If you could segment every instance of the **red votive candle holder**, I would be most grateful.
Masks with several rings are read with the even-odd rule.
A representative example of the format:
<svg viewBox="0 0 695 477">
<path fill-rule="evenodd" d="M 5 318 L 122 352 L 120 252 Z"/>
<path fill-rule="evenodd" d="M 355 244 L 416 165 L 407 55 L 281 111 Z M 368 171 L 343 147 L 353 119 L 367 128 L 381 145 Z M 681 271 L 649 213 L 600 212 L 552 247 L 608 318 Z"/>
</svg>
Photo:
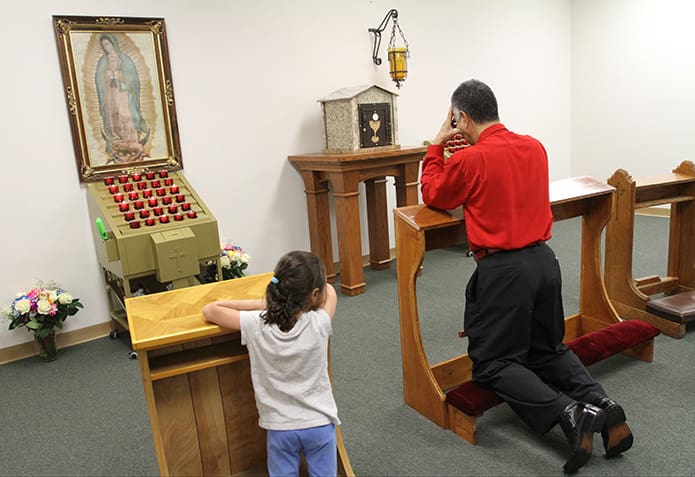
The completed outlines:
<svg viewBox="0 0 695 477">
<path fill-rule="evenodd" d="M 136 200 L 134 203 L 134 207 L 139 210 L 144 208 L 144 202 L 141 200 Z"/>
<path fill-rule="evenodd" d="M 137 183 L 137 189 L 140 190 L 145 190 L 147 187 L 147 182 L 145 181 L 141 181 Z"/>
<path fill-rule="evenodd" d="M 123 189 L 125 192 L 129 192 L 133 191 L 134 187 L 132 183 L 128 183 L 123 185 Z"/>
<path fill-rule="evenodd" d="M 113 195 L 114 200 L 116 203 L 123 202 L 124 198 L 124 194 L 121 193 L 117 193 Z"/>
<path fill-rule="evenodd" d="M 150 189 L 146 189 L 142 191 L 142 197 L 145 198 L 151 198 L 152 196 L 152 192 Z"/>
<path fill-rule="evenodd" d="M 163 215 L 159 217 L 159 219 L 160 223 L 165 224 L 165 223 L 169 223 L 169 217 L 167 215 Z"/>
<path fill-rule="evenodd" d="M 155 178 L 155 172 L 149 171 L 145 173 L 145 176 L 147 180 L 151 180 Z"/>
<path fill-rule="evenodd" d="M 142 176 L 143 175 L 139 173 L 135 173 L 131 175 L 133 183 L 134 182 L 138 182 L 141 181 Z"/>
<path fill-rule="evenodd" d="M 152 210 L 154 214 L 154 215 L 159 216 L 163 214 L 163 208 L 158 206 L 158 207 L 153 208 Z"/>
<path fill-rule="evenodd" d="M 124 213 L 124 217 L 126 221 L 130 221 L 134 219 L 135 217 L 135 216 L 134 212 L 130 211 Z"/>
<path fill-rule="evenodd" d="M 151 226 L 155 225 L 156 222 L 154 218 L 148 218 L 144 220 L 146 221 L 145 222 L 146 226 Z"/>
<path fill-rule="evenodd" d="M 103 181 L 105 185 L 109 186 L 114 184 L 114 177 L 108 176 L 110 177 L 105 177 Z"/>
<path fill-rule="evenodd" d="M 139 220 L 134 220 L 130 222 L 129 225 L 131 229 L 139 229 L 141 225 Z"/>
<path fill-rule="evenodd" d="M 162 204 L 167 205 L 171 204 L 172 202 L 172 198 L 169 196 L 164 196 L 162 199 Z"/>
<path fill-rule="evenodd" d="M 118 203 L 119 211 L 123 212 L 127 212 L 129 209 L 129 204 L 125 202 Z"/>
<path fill-rule="evenodd" d="M 148 204 L 150 207 L 154 207 L 157 206 L 158 202 L 159 201 L 155 198 L 151 198 L 149 199 L 148 200 Z"/>
<path fill-rule="evenodd" d="M 150 215 L 150 211 L 146 209 L 142 209 L 144 210 L 140 210 L 139 215 L 142 218 L 148 218 Z"/>
<path fill-rule="evenodd" d="M 196 211 L 192 210 L 190 210 L 187 214 L 188 218 L 189 218 L 193 219 L 197 217 L 197 215 Z"/>
<path fill-rule="evenodd" d="M 185 211 L 186 211 L 190 210 L 191 206 L 190 203 L 186 202 L 185 202 L 181 204 L 181 209 Z"/>
<path fill-rule="evenodd" d="M 115 194 L 117 191 L 118 193 L 118 186 L 116 185 L 109 185 L 108 188 L 108 190 L 110 194 Z"/>
<path fill-rule="evenodd" d="M 180 202 L 184 202 L 185 198 L 185 195 L 183 194 L 178 194 L 175 196 L 176 202 L 182 203 Z"/>
<path fill-rule="evenodd" d="M 174 214 L 177 212 L 178 208 L 176 205 L 169 205 L 167 209 L 170 214 Z"/>
<path fill-rule="evenodd" d="M 177 221 L 182 221 L 184 218 L 183 214 L 179 213 L 178 213 L 174 215 L 174 220 Z"/>
<path fill-rule="evenodd" d="M 153 180 L 150 182 L 150 186 L 155 189 L 161 187 L 161 181 L 159 180 Z"/>
<path fill-rule="evenodd" d="M 169 192 L 172 194 L 178 194 L 179 192 L 179 187 L 177 186 L 172 186 L 169 188 Z"/>
<path fill-rule="evenodd" d="M 118 179 L 119 183 L 124 184 L 128 182 L 128 176 L 126 175 L 122 175 L 118 177 Z"/>
<path fill-rule="evenodd" d="M 169 186 L 173 185 L 173 179 L 171 178 L 166 178 L 164 181 L 165 186 Z"/>
<path fill-rule="evenodd" d="M 159 176 L 160 178 L 164 178 L 168 177 L 168 171 L 166 170 L 160 170 L 159 172 Z"/>
<path fill-rule="evenodd" d="M 157 188 L 155 192 L 158 197 L 162 197 L 166 195 L 166 189 L 162 188 L 159 188 L 158 190 Z"/>
<path fill-rule="evenodd" d="M 138 199 L 138 192 L 132 191 L 133 192 L 129 192 L 128 195 L 129 200 L 133 201 L 134 200 Z"/>
</svg>

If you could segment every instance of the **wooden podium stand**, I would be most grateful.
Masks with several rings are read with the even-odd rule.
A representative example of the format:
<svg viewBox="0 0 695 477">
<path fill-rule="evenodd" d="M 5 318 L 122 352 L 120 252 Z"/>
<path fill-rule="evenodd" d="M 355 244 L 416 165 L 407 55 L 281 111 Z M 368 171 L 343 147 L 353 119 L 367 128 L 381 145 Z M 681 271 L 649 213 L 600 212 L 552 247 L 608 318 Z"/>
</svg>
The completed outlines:
<svg viewBox="0 0 695 477">
<path fill-rule="evenodd" d="M 263 475 L 267 473 L 265 431 L 258 426 L 258 415 L 255 403 L 246 348 L 240 344 L 240 333 L 227 330 L 206 321 L 202 315 L 202 307 L 211 301 L 228 298 L 245 299 L 262 297 L 273 273 L 252 276 L 126 299 L 126 308 L 133 349 L 137 350 L 160 474 L 164 476 L 203 475 Z M 354 476 L 339 428 L 337 434 L 339 476 Z"/>
</svg>

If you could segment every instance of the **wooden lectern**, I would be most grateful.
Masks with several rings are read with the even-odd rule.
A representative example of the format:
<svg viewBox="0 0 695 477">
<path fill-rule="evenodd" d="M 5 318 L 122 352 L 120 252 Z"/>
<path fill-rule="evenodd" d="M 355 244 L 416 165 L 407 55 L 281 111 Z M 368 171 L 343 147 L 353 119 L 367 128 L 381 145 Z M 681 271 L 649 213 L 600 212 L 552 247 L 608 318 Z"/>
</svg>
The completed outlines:
<svg viewBox="0 0 695 477">
<path fill-rule="evenodd" d="M 224 329 L 205 320 L 202 314 L 203 305 L 218 299 L 248 299 L 262 297 L 273 273 L 257 275 L 126 299 L 126 307 L 133 349 L 139 352 L 139 361 L 160 474 L 164 476 L 177 475 L 266 475 L 266 448 L 265 431 L 258 426 L 258 415 L 255 403 L 246 348 L 240 344 L 240 333 Z M 339 475 L 354 476 L 339 427 L 337 427 L 337 442 Z"/>
</svg>

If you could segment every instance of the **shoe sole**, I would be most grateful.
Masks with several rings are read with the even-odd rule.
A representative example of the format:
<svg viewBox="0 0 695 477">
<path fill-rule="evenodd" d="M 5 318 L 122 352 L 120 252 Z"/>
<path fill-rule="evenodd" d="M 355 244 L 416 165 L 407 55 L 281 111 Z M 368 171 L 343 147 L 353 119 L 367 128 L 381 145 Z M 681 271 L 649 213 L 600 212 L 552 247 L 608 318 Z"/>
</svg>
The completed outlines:
<svg viewBox="0 0 695 477">
<path fill-rule="evenodd" d="M 604 411 L 606 417 L 603 429 L 601 431 L 606 457 L 610 458 L 618 455 L 626 451 L 632 447 L 633 442 L 633 438 L 631 430 L 627 424 L 625 415 L 621 406 L 616 404 L 608 407 Z"/>
<path fill-rule="evenodd" d="M 563 467 L 564 472 L 568 474 L 574 473 L 586 463 L 591 456 L 593 448 L 593 433 L 587 432 L 582 435 L 581 447 L 578 448 L 570 457 Z"/>
<path fill-rule="evenodd" d="M 591 456 L 593 449 L 593 434 L 596 432 L 600 432 L 605 426 L 607 414 L 603 411 L 592 416 L 592 421 L 587 431 L 583 433 L 580 445 L 570 457 L 563 467 L 564 472 L 568 474 L 574 473 L 586 463 Z M 588 418 L 590 416 L 584 416 Z"/>
</svg>

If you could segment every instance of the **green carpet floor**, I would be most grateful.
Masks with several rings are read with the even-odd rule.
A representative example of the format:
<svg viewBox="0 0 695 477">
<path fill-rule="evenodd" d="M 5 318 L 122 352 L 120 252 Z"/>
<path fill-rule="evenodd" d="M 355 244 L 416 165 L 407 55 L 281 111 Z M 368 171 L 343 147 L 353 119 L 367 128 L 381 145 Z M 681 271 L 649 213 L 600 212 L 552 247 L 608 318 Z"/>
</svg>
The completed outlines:
<svg viewBox="0 0 695 477">
<path fill-rule="evenodd" d="M 332 345 L 333 380 L 346 445 L 353 468 L 358 476 L 478 476 L 562 475 L 567 443 L 557 427 L 544 436 L 533 435 L 505 404 L 495 407 L 480 418 L 475 447 L 449 431 L 441 429 L 403 403 L 395 265 L 383 271 L 365 270 L 367 293 L 352 298 L 340 295 Z M 57 362 L 43 363 L 35 357 L 0 366 L 0 476 L 116 476 L 157 475 L 158 471 L 137 361 L 129 360 L 127 339 L 102 339 L 60 350 Z M 617 355 L 589 368 L 611 396 L 623 404 L 635 436 L 635 446 L 623 456 L 605 460 L 599 435 L 595 439 L 595 453 L 578 475 L 615 476 L 695 476 L 695 412 L 689 402 L 695 395 L 695 331 L 690 326 L 685 338 L 678 340 L 662 335 L 656 338 L 654 363 L 645 363 Z M 426 256 L 423 275 L 418 281 L 418 297 L 424 340 L 430 362 L 438 362 L 465 352 L 466 341 L 456 335 L 462 324 L 463 290 L 475 263 L 459 248 L 432 251 Z M 638 216 L 634 270 L 636 276 L 664 273 L 668 219 Z M 576 312 L 578 300 L 579 251 L 579 221 L 571 220 L 556 224 L 552 243 L 563 268 L 566 315 Z"/>
</svg>

